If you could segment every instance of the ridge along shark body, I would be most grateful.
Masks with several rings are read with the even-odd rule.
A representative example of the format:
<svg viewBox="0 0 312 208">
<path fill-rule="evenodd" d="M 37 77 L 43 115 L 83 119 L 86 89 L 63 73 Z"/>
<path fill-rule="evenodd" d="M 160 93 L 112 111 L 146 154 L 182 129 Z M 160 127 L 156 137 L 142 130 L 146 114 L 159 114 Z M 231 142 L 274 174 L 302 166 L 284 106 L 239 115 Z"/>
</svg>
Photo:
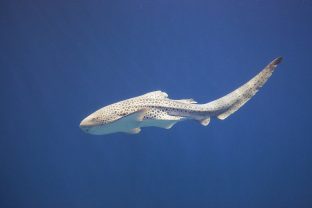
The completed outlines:
<svg viewBox="0 0 312 208">
<path fill-rule="evenodd" d="M 272 74 L 277 65 L 282 61 L 281 57 L 275 59 L 269 64 L 258 74 L 245 84 L 225 96 L 211 102 L 204 104 L 197 104 L 197 102 L 192 99 L 187 99 L 175 100 L 169 99 L 167 93 L 160 91 L 149 92 L 140 96 L 122 101 L 103 107 L 82 120 L 80 124 L 80 128 L 87 133 L 97 135 L 111 134 L 112 133 L 121 132 L 133 134 L 136 134 L 140 132 L 142 127 L 147 127 L 151 126 L 169 129 L 178 122 L 190 119 L 198 120 L 202 125 L 207 126 L 209 123 L 211 118 L 215 117 L 221 120 L 223 120 L 235 112 L 247 102 L 265 83 Z"/>
</svg>

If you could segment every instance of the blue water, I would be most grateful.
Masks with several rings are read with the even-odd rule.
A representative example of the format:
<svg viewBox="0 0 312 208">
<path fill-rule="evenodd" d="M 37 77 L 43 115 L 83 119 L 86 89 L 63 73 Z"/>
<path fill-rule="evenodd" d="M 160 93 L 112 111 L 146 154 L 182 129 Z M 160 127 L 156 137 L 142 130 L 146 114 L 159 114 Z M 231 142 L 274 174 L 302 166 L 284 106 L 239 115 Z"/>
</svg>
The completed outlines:
<svg viewBox="0 0 312 208">
<path fill-rule="evenodd" d="M 304 208 L 312 207 L 312 163 L 311 108 L 312 70 L 311 66 L 312 44 L 312 1 L 169 1 L 39 1 L 9 1 L 0 2 L 0 84 L 1 101 L 0 106 L 0 207 L 46 208 L 65 207 L 133 207 L 137 208 L 208 207 L 219 208 L 248 207 L 297 207 Z M 179 123 L 170 130 L 155 128 L 144 128 L 139 135 L 116 134 L 105 136 L 93 136 L 83 133 L 78 126 L 81 119 L 104 105 L 155 90 L 164 90 L 174 99 L 193 98 L 199 102 L 204 103 L 224 95 L 242 84 L 256 74 L 276 56 L 283 56 L 284 60 L 269 81 L 257 95 L 240 110 L 224 121 L 213 120 L 206 128 L 192 121 Z"/>
</svg>

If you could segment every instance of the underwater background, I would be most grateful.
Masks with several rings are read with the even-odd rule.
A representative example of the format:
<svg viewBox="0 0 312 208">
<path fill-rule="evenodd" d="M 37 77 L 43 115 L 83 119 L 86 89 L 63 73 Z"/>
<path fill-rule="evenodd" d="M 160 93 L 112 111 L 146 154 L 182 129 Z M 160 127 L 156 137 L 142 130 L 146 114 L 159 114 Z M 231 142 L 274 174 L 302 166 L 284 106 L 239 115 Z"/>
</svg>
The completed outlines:
<svg viewBox="0 0 312 208">
<path fill-rule="evenodd" d="M 118 0 L 110 1 L 91 0 L 65 1 L 31 1 L 1 0 L 0 5 L 0 116 L 0 207 L 52 207 L 143 207 L 212 207 L 216 208 L 237 207 L 312 207 L 312 138 L 311 134 L 312 98 L 312 2 L 308 0 L 297 1 L 293 0 L 185 1 Z M 104 136 L 94 136 L 86 134 L 79 129 L 79 123 L 84 117 L 105 105 L 156 90 L 166 91 L 172 99 L 193 98 L 202 104 L 225 95 L 250 79 L 272 60 L 283 55 L 284 60 L 268 82 L 253 99 L 237 112 L 224 121 L 212 120 L 209 126 L 203 127 L 197 122 L 188 121 L 179 123 L 169 130 L 157 128 L 143 128 L 139 135 L 115 134 Z"/>
</svg>

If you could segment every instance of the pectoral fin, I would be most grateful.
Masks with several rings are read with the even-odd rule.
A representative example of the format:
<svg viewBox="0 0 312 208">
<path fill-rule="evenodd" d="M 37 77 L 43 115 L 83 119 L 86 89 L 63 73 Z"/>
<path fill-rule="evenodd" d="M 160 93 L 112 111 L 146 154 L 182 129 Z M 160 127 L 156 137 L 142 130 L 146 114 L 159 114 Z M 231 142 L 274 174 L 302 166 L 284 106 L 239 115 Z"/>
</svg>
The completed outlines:
<svg viewBox="0 0 312 208">
<path fill-rule="evenodd" d="M 133 121 L 137 122 L 141 122 L 143 119 L 146 112 L 146 109 L 143 109 L 139 110 L 135 112 L 129 114 L 120 118 L 119 120 L 121 120 L 127 122 Z"/>
<path fill-rule="evenodd" d="M 146 112 L 145 108 L 137 111 L 124 116 L 122 116 L 111 125 L 114 125 L 114 128 L 120 129 L 119 130 L 119 131 L 134 134 L 139 133 L 140 131 L 139 127 L 141 122 L 142 122 Z"/>
</svg>

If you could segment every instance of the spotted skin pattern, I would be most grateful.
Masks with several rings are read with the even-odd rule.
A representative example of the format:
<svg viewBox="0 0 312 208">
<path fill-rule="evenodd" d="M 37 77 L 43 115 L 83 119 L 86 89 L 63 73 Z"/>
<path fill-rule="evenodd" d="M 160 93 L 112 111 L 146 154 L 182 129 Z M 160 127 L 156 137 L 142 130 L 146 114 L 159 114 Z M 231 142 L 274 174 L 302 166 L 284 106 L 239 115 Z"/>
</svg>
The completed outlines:
<svg viewBox="0 0 312 208">
<path fill-rule="evenodd" d="M 202 114 L 206 113 L 204 109 L 198 105 L 190 103 L 185 103 L 178 100 L 172 100 L 168 98 L 166 93 L 159 91 L 155 91 L 147 94 L 119 102 L 105 107 L 95 112 L 97 114 L 96 119 L 100 122 L 104 123 L 108 123 L 127 115 L 135 112 L 141 109 L 147 109 L 143 118 L 143 120 L 153 119 L 166 120 L 170 119 L 175 120 L 180 120 L 180 117 L 186 117 L 193 113 Z"/>
<path fill-rule="evenodd" d="M 206 104 L 197 104 L 197 102 L 192 99 L 187 99 L 175 100 L 169 99 L 167 93 L 160 91 L 156 91 L 122 101 L 106 106 L 91 114 L 80 123 L 80 126 L 85 132 L 96 135 L 107 134 L 118 132 L 123 132 L 135 134 L 140 132 L 140 127 L 154 126 L 169 129 L 176 123 L 188 119 L 193 119 L 197 120 L 203 125 L 208 125 L 212 116 L 222 120 L 226 118 L 235 112 L 247 102 L 252 97 L 253 97 L 269 78 L 272 74 L 277 65 L 281 62 L 282 58 L 280 57 L 275 59 L 269 64 L 258 74 L 249 81 L 237 89 L 225 96 Z"/>
</svg>

